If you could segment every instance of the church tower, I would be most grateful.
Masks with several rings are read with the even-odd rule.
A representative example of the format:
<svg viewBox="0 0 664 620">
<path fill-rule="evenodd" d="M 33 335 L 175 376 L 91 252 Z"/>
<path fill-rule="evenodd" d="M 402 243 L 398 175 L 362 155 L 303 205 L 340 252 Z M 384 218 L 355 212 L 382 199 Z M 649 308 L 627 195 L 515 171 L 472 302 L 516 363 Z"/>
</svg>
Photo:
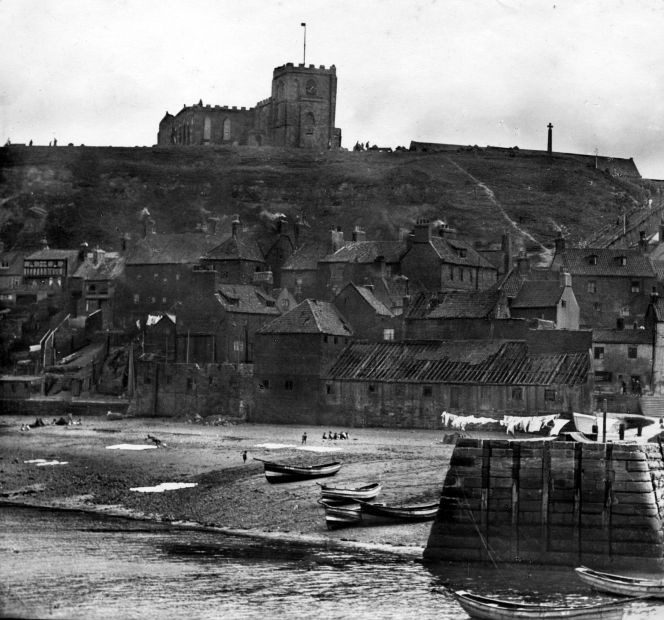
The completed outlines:
<svg viewBox="0 0 664 620">
<path fill-rule="evenodd" d="M 275 146 L 298 147 L 312 147 L 321 149 L 339 148 L 341 140 L 341 132 L 335 126 L 336 93 L 337 89 L 336 66 L 329 67 L 309 65 L 288 63 L 280 67 L 275 68 L 273 74 L 271 104 L 267 130 L 269 143 Z"/>
</svg>

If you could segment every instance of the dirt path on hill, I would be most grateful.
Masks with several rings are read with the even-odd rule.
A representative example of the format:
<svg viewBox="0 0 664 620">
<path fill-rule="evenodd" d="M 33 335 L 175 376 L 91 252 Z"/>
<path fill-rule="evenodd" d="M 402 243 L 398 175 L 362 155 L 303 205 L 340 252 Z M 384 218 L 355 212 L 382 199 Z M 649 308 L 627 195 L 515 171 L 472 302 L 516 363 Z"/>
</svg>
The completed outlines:
<svg viewBox="0 0 664 620">
<path fill-rule="evenodd" d="M 550 249 L 548 249 L 528 231 L 520 227 L 509 215 L 495 196 L 494 192 L 484 183 L 478 179 L 449 157 L 445 158 L 463 174 L 473 181 L 485 194 L 490 202 L 496 207 L 511 229 L 521 236 L 526 238 L 536 244 L 541 248 L 540 254 L 542 263 L 547 265 L 551 262 L 552 254 Z"/>
<path fill-rule="evenodd" d="M 159 419 L 126 419 L 111 421 L 101 418 L 83 418 L 81 426 L 49 426 L 21 432 L 21 426 L 35 421 L 15 416 L 0 417 L 0 500 L 48 506 L 80 508 L 146 516 L 156 520 L 197 522 L 211 526 L 288 536 L 293 535 L 321 540 L 345 540 L 359 543 L 423 547 L 427 540 L 431 523 L 326 530 L 323 509 L 318 505 L 319 489 L 314 480 L 272 486 L 266 482 L 262 464 L 253 457 L 278 461 L 311 463 L 342 459 L 344 464 L 338 475 L 324 481 L 353 486 L 381 480 L 384 488 L 379 500 L 390 504 L 437 500 L 439 496 L 453 447 L 442 443 L 444 432 L 379 429 L 350 429 L 350 440 L 332 441 L 321 439 L 327 429 L 256 425 L 210 426 L 187 424 Z M 131 491 L 136 487 L 148 487 L 167 482 L 196 483 L 194 487 L 155 493 Z M 151 446 L 145 450 L 107 449 L 122 444 Z M 156 448 L 147 438 L 148 433 L 162 441 L 165 447 Z M 301 435 L 306 429 L 308 436 L 307 445 L 301 445 Z M 246 450 L 248 459 L 244 462 L 241 453 Z M 52 463 L 39 465 L 37 458 Z"/>
</svg>

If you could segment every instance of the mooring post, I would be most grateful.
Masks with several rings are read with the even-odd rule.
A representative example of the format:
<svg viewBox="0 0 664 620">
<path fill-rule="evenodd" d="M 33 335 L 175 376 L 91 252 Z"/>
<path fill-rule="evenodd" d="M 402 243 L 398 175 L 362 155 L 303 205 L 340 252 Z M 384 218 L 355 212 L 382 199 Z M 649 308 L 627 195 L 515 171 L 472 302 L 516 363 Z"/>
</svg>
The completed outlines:
<svg viewBox="0 0 664 620">
<path fill-rule="evenodd" d="M 606 435 L 607 415 L 607 398 L 603 399 L 603 429 L 602 440 L 605 444 L 606 442 Z"/>
</svg>

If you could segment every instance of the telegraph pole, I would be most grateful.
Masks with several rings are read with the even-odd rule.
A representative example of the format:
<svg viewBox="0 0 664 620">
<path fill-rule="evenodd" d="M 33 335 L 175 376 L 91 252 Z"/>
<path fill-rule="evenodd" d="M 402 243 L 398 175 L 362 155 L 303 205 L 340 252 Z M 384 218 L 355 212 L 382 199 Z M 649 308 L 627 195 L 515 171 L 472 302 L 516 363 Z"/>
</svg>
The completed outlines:
<svg viewBox="0 0 664 620">
<path fill-rule="evenodd" d="M 301 25 L 304 29 L 304 33 L 303 52 L 303 64 L 306 64 L 306 23 L 302 22 Z"/>
</svg>

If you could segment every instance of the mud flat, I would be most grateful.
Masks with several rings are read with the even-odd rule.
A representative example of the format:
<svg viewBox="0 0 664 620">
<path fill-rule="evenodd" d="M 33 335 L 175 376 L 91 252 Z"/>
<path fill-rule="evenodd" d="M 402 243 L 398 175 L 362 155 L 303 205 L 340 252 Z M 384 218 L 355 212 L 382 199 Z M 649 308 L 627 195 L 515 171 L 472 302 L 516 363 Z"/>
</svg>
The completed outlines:
<svg viewBox="0 0 664 620">
<path fill-rule="evenodd" d="M 443 443 L 444 433 L 437 431 L 378 429 L 348 429 L 349 440 L 322 440 L 328 428 L 239 424 L 223 426 L 192 424 L 162 419 L 132 418 L 109 420 L 103 417 L 82 418 L 80 425 L 60 426 L 53 425 L 21 431 L 21 427 L 36 420 L 18 416 L 0 417 L 0 501 L 42 506 L 81 509 L 127 515 L 158 521 L 178 522 L 264 537 L 381 546 L 421 555 L 431 530 L 431 523 L 326 530 L 323 510 L 318 504 L 319 490 L 315 480 L 270 486 L 264 477 L 263 464 L 253 458 L 306 463 L 340 460 L 345 464 L 335 477 L 320 480 L 347 485 L 359 485 L 381 480 L 384 488 L 378 499 L 391 504 L 438 501 L 454 446 Z M 133 490 L 167 484 L 170 488 L 157 493 Z M 157 438 L 162 443 L 158 447 L 147 435 Z M 300 438 L 307 432 L 306 445 Z"/>
</svg>

